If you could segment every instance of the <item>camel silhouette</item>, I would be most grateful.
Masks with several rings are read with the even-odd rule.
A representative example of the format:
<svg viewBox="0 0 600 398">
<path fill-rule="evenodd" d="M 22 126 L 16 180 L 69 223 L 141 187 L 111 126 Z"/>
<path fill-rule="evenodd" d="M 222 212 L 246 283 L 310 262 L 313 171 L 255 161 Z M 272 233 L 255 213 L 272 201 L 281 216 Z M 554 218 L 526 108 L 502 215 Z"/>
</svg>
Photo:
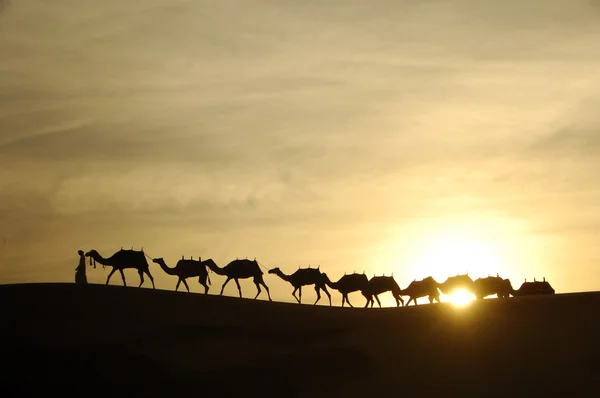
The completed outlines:
<svg viewBox="0 0 600 398">
<path fill-rule="evenodd" d="M 440 284 L 436 281 L 430 276 L 418 281 L 412 281 L 406 289 L 401 290 L 401 295 L 409 296 L 409 300 L 406 304 L 407 307 L 412 301 L 417 306 L 417 299 L 423 297 L 427 296 L 431 305 L 435 301 L 440 302 L 440 294 L 438 288 Z"/>
<path fill-rule="evenodd" d="M 114 272 L 118 270 L 120 272 L 124 285 L 127 286 L 123 270 L 130 268 L 137 269 L 140 279 L 140 283 L 138 287 L 141 287 L 144 282 L 143 274 L 146 273 L 151 280 L 153 288 L 155 288 L 154 280 L 149 270 L 149 265 L 143 251 L 129 250 L 124 250 L 122 249 L 112 255 L 111 257 L 107 258 L 102 257 L 97 251 L 92 249 L 84 255 L 90 258 L 90 264 L 93 259 L 95 265 L 96 262 L 106 266 L 112 266 L 113 268 L 109 274 L 106 281 L 106 286 Z"/>
<path fill-rule="evenodd" d="M 504 279 L 498 276 L 490 276 L 483 278 L 479 278 L 474 281 L 472 286 L 472 290 L 475 295 L 478 299 L 482 299 L 488 296 L 496 294 L 498 298 L 507 298 L 511 295 L 514 290 L 511 283 L 509 279 Z"/>
<path fill-rule="evenodd" d="M 358 291 L 363 291 L 367 289 L 369 281 L 367 277 L 364 273 L 362 274 L 354 273 L 342 276 L 337 282 L 331 282 L 328 277 L 326 280 L 326 284 L 332 289 L 338 290 L 342 295 L 342 306 L 343 308 L 346 301 L 350 307 L 353 307 L 349 300 L 348 295 L 350 293 Z"/>
<path fill-rule="evenodd" d="M 404 307 L 404 301 L 401 297 L 401 290 L 393 276 L 375 276 L 368 281 L 366 289 L 360 291 L 367 300 L 365 307 L 366 309 L 371 303 L 371 309 L 374 304 L 373 296 L 381 308 L 381 304 L 378 295 L 385 292 L 391 292 L 399 308 L 401 303 Z"/>
<path fill-rule="evenodd" d="M 452 295 L 455 291 L 463 289 L 474 295 L 473 290 L 473 280 L 466 274 L 461 274 L 463 275 L 458 275 L 447 278 L 445 282 L 439 284 L 439 289 L 446 295 Z"/>
<path fill-rule="evenodd" d="M 78 250 L 78 253 L 80 257 L 79 263 L 76 269 L 74 270 L 76 271 L 75 278 L 75 282 L 78 284 L 87 284 L 86 269 L 86 262 L 84 253 L 82 250 Z"/>
<path fill-rule="evenodd" d="M 230 280 L 233 278 L 238 288 L 240 299 L 242 296 L 241 288 L 238 279 L 242 279 L 253 278 L 253 281 L 257 288 L 257 293 L 254 299 L 258 297 L 261 292 L 260 285 L 264 286 L 268 295 L 269 301 L 272 301 L 269 290 L 263 279 L 263 273 L 256 259 L 252 260 L 244 259 L 237 259 L 232 261 L 221 269 L 211 258 L 207 260 L 205 260 L 206 266 L 216 274 L 226 276 L 227 278 L 222 287 L 220 295 L 222 295 L 225 287 Z"/>
<path fill-rule="evenodd" d="M 152 261 L 160 266 L 163 271 L 169 275 L 179 276 L 176 286 L 176 291 L 177 291 L 182 281 L 188 292 L 191 292 L 185 279 L 192 277 L 199 277 L 198 282 L 205 288 L 205 294 L 208 294 L 209 286 L 211 284 L 206 265 L 207 260 L 203 261 L 190 259 L 180 259 L 174 268 L 170 268 L 165 262 L 163 258 L 154 258 Z"/>
<path fill-rule="evenodd" d="M 518 290 L 512 290 L 511 293 L 514 296 L 544 295 L 551 295 L 555 294 L 555 291 L 550 284 L 546 281 L 544 277 L 542 282 L 534 280 L 534 282 L 529 282 L 525 281 Z"/>
<path fill-rule="evenodd" d="M 330 306 L 331 306 L 331 296 L 326 287 L 327 276 L 323 273 L 321 273 L 319 268 L 301 268 L 290 275 L 286 275 L 277 267 L 268 271 L 269 274 L 275 274 L 285 281 L 289 282 L 294 288 L 292 294 L 299 304 L 301 304 L 302 292 L 302 286 L 313 285 L 317 295 L 317 298 L 314 304 L 316 304 L 321 298 L 320 290 L 323 290 L 328 297 Z M 299 297 L 296 296 L 296 291 L 299 291 Z"/>
</svg>

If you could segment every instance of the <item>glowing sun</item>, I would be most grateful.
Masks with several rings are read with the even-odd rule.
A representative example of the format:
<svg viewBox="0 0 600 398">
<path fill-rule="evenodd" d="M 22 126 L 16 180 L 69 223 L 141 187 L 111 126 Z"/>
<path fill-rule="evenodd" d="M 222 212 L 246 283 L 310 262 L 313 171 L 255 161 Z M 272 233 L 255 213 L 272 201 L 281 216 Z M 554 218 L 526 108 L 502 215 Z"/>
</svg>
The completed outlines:
<svg viewBox="0 0 600 398">
<path fill-rule="evenodd" d="M 502 246 L 493 239 L 486 239 L 485 234 L 478 231 L 452 230 L 448 229 L 441 233 L 423 239 L 417 250 L 417 254 L 411 262 L 413 278 L 420 279 L 431 276 L 439 283 L 443 283 L 447 278 L 461 274 L 467 274 L 472 280 L 490 275 L 505 274 L 506 265 L 505 251 Z M 441 301 L 450 302 L 457 306 L 464 306 L 476 299 L 469 291 L 459 290 L 450 295 L 440 295 Z"/>
<path fill-rule="evenodd" d="M 462 307 L 465 306 L 474 300 L 474 296 L 469 292 L 463 289 L 459 289 L 449 296 L 446 296 L 449 302 L 458 307 Z"/>
</svg>

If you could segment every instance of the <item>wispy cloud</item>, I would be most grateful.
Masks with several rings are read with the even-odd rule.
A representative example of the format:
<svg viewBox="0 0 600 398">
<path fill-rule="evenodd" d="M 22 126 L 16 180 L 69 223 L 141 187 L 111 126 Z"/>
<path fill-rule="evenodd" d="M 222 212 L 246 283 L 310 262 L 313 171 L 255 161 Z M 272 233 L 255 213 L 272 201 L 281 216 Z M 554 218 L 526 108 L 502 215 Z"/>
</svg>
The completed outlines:
<svg viewBox="0 0 600 398">
<path fill-rule="evenodd" d="M 108 248 L 138 240 L 168 254 L 196 246 L 224 259 L 241 251 L 256 251 L 284 267 L 318 257 L 341 273 L 350 262 L 363 263 L 394 225 L 417 225 L 426 218 L 496 212 L 509 218 L 526 219 L 539 230 L 561 231 L 574 238 L 579 233 L 568 225 L 583 225 L 587 232 L 597 224 L 592 210 L 599 199 L 592 183 L 597 169 L 598 140 L 597 93 L 600 60 L 598 8 L 590 1 L 479 2 L 474 0 L 430 1 L 365 1 L 289 2 L 274 0 L 213 2 L 149 0 L 91 2 L 78 0 L 22 1 L 5 5 L 0 22 L 0 54 L 11 54 L 0 65 L 0 234 L 10 242 L 0 256 L 9 259 L 25 251 L 38 260 L 57 270 L 72 256 L 68 250 L 96 242 Z M 572 256 L 584 264 L 589 247 Z M 50 250 L 67 252 L 40 260 Z"/>
</svg>

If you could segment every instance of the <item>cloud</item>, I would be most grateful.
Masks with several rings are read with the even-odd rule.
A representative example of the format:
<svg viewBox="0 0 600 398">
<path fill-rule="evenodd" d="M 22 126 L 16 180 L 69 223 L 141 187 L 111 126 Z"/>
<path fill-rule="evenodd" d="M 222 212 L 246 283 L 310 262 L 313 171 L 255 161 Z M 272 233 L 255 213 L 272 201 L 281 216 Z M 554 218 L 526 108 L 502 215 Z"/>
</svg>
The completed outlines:
<svg viewBox="0 0 600 398">
<path fill-rule="evenodd" d="M 594 96 L 582 100 L 577 104 L 557 122 L 562 125 L 554 131 L 542 137 L 532 144 L 529 149 L 534 155 L 547 156 L 551 156 L 555 159 L 560 160 L 578 160 L 592 160 L 597 159 L 600 154 L 600 117 L 597 112 L 598 106 L 600 106 L 600 97 Z"/>
<path fill-rule="evenodd" d="M 1 15 L 7 11 L 9 11 L 8 10 L 10 6 L 10 0 L 0 0 L 0 15 Z"/>
<path fill-rule="evenodd" d="M 572 231 L 565 219 L 572 218 L 574 226 L 590 214 L 596 197 L 589 182 L 595 176 L 597 144 L 595 110 L 594 89 L 600 83 L 597 11 L 590 2 L 537 1 L 486 4 L 470 0 L 397 2 L 393 1 L 295 2 L 263 0 L 252 3 L 148 0 L 91 2 L 60 0 L 53 2 L 17 2 L 2 17 L 1 53 L 12 55 L 0 65 L 0 207 L 12 257 L 21 251 L 41 253 L 92 244 L 107 250 L 120 242 L 154 244 L 169 254 L 196 245 L 223 258 L 238 252 L 257 250 L 271 262 L 290 263 L 320 256 L 341 269 L 350 261 L 363 261 L 388 231 L 453 214 L 476 218 L 491 213 L 529 220 L 540 230 L 549 227 Z M 60 253 L 46 261 L 50 270 L 62 262 Z"/>
</svg>

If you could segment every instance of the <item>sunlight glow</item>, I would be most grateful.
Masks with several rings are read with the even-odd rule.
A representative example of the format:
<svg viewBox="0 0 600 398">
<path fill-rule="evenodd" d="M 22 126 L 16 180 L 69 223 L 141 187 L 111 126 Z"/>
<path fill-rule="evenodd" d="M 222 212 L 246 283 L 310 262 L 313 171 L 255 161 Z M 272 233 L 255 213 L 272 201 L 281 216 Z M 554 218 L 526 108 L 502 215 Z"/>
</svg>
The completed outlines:
<svg viewBox="0 0 600 398">
<path fill-rule="evenodd" d="M 486 239 L 482 236 L 475 233 L 461 233 L 454 231 L 445 234 L 441 234 L 434 238 L 426 239 L 419 255 L 415 260 L 413 268 L 418 275 L 415 275 L 418 279 L 431 276 L 439 282 L 443 282 L 448 277 L 460 274 L 468 273 L 473 279 L 489 275 L 504 274 L 506 267 L 502 248 L 491 240 Z"/>
<path fill-rule="evenodd" d="M 470 293 L 463 289 L 462 289 L 455 291 L 452 295 L 448 296 L 446 296 L 449 302 L 458 307 L 463 307 L 467 305 L 473 301 L 474 300 L 474 296 Z"/>
</svg>

